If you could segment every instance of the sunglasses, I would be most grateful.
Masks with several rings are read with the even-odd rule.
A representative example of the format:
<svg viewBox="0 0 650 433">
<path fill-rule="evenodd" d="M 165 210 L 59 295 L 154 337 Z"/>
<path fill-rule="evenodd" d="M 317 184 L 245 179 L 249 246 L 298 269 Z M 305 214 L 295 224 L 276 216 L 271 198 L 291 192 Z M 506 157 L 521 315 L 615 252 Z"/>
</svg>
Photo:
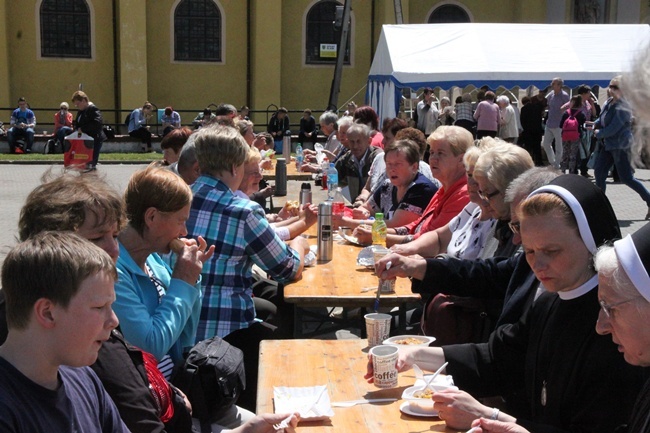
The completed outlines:
<svg viewBox="0 0 650 433">
<path fill-rule="evenodd" d="M 609 88 L 613 90 L 619 90 L 619 86 L 615 85 L 610 85 Z"/>
</svg>

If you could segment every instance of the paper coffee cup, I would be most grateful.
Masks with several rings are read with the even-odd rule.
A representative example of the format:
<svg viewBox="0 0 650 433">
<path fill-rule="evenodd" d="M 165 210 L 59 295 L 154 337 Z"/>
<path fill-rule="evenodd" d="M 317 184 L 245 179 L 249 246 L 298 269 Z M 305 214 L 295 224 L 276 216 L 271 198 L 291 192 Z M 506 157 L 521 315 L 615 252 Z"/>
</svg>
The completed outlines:
<svg viewBox="0 0 650 433">
<path fill-rule="evenodd" d="M 378 313 L 371 313 L 364 316 L 366 324 L 366 330 L 368 341 L 368 346 L 371 347 L 381 345 L 383 341 L 389 337 L 392 316 L 388 314 Z"/>
<path fill-rule="evenodd" d="M 398 357 L 398 347 L 385 345 L 381 346 L 377 346 L 370 349 L 370 354 L 372 355 L 373 369 L 373 377 L 375 386 L 379 388 L 393 388 L 397 386 L 398 380 L 398 373 L 396 365 Z"/>
<path fill-rule="evenodd" d="M 396 280 L 394 279 L 386 280 L 379 278 L 378 285 L 378 290 L 382 293 L 395 293 L 395 288 Z M 373 251 L 373 258 L 375 264 L 382 258 L 390 253 L 391 251 L 385 248 L 375 248 Z"/>
</svg>

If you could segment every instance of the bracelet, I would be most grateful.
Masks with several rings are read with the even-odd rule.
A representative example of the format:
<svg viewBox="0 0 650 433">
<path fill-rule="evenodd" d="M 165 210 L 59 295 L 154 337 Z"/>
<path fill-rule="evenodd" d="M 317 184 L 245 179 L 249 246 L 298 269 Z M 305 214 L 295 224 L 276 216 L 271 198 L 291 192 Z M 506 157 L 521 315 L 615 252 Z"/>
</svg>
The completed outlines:
<svg viewBox="0 0 650 433">
<path fill-rule="evenodd" d="M 492 420 L 498 420 L 498 416 L 500 412 L 501 411 L 497 408 L 492 408 L 492 414 L 490 418 Z"/>
<path fill-rule="evenodd" d="M 404 243 L 408 243 L 412 241 L 413 241 L 414 236 L 412 235 L 407 235 L 402 241 L 401 243 L 406 244 Z"/>
</svg>

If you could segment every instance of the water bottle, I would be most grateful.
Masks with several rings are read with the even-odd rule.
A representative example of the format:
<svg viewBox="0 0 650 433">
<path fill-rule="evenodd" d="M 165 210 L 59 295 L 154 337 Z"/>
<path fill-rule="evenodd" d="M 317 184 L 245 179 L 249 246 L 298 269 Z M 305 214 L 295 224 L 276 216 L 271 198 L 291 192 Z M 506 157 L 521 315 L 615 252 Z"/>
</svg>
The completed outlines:
<svg viewBox="0 0 650 433">
<path fill-rule="evenodd" d="M 311 184 L 309 183 L 303 183 L 301 186 L 299 201 L 300 205 L 312 203 L 312 197 Z"/>
<path fill-rule="evenodd" d="M 327 179 L 328 199 L 333 199 L 337 189 L 338 185 L 338 172 L 333 162 L 330 162 L 327 171 Z"/>
<path fill-rule="evenodd" d="M 333 215 L 338 215 L 343 216 L 344 214 L 345 204 L 344 199 L 341 188 L 337 186 L 333 199 L 332 205 Z"/>
<path fill-rule="evenodd" d="M 277 158 L 276 167 L 276 176 L 275 189 L 274 196 L 286 196 L 287 192 L 287 173 L 286 160 L 283 158 Z"/>
<path fill-rule="evenodd" d="M 372 241 L 373 245 L 387 246 L 386 245 L 387 227 L 385 222 L 383 213 L 375 213 L 375 220 L 372 225 Z"/>
<path fill-rule="evenodd" d="M 327 188 L 327 184 L 329 164 L 327 157 L 325 157 L 321 165 L 321 176 L 322 174 L 321 181 L 321 185 L 322 189 L 326 189 Z"/>
<path fill-rule="evenodd" d="M 332 221 L 332 209 L 331 202 L 326 201 L 319 204 L 318 213 L 318 262 L 324 262 L 331 261 L 333 252 Z"/>
<path fill-rule="evenodd" d="M 296 167 L 298 172 L 302 171 L 301 170 L 304 159 L 303 150 L 301 143 L 298 143 L 296 147 Z"/>
</svg>

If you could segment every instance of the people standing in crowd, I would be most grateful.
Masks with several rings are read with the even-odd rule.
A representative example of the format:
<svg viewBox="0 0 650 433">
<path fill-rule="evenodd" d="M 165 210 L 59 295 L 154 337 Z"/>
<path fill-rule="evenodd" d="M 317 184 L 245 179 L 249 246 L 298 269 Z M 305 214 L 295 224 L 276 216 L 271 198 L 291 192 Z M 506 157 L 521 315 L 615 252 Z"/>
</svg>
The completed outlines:
<svg viewBox="0 0 650 433">
<path fill-rule="evenodd" d="M 103 142 L 107 139 L 103 129 L 103 118 L 100 110 L 91 102 L 86 94 L 82 91 L 76 91 L 72 96 L 72 102 L 78 110 L 74 124 L 74 128 L 92 137 L 94 141 L 92 162 L 88 164 L 86 171 L 94 171 L 96 168 Z"/>
<path fill-rule="evenodd" d="M 18 100 L 18 108 L 12 112 L 10 120 L 10 127 L 7 132 L 7 136 L 10 153 L 16 153 L 20 154 L 25 153 L 31 153 L 34 140 L 34 132 L 36 124 L 36 118 L 34 112 L 29 107 L 24 97 L 20 97 Z M 19 137 L 25 138 L 25 145 L 24 149 L 16 144 Z"/>
<path fill-rule="evenodd" d="M 484 97 L 485 99 L 478 103 L 473 116 L 477 123 L 476 138 L 480 139 L 486 136 L 496 137 L 498 131 L 500 114 L 499 113 L 499 107 L 495 102 L 496 95 L 491 91 L 487 91 Z"/>
<path fill-rule="evenodd" d="M 563 146 L 562 143 L 562 131 L 560 126 L 560 122 L 564 111 L 562 108 L 570 99 L 569 95 L 562 89 L 564 83 L 563 79 L 558 77 L 553 79 L 551 83 L 551 87 L 552 91 L 546 96 L 548 111 L 548 116 L 546 123 L 545 130 L 542 143 L 549 163 L 559 169 L 562 159 Z M 554 140 L 555 142 L 555 151 L 552 146 Z"/>
<path fill-rule="evenodd" d="M 433 101 L 433 88 L 425 87 L 422 94 L 422 100 L 418 102 L 416 107 L 417 121 L 417 128 L 424 133 L 427 138 L 436 128 L 439 112 Z"/>
<path fill-rule="evenodd" d="M 560 168 L 563 172 L 568 170 L 568 173 L 577 174 L 580 157 L 580 145 L 586 119 L 582 109 L 583 105 L 582 99 L 580 95 L 575 95 L 570 102 L 570 106 L 563 115 L 560 122 L 560 127 L 563 131 L 563 147 L 562 160 Z M 577 128 L 573 137 L 573 127 Z"/>
<path fill-rule="evenodd" d="M 290 121 L 288 115 L 288 110 L 281 106 L 272 116 L 267 126 L 267 132 L 270 133 L 274 141 L 274 149 L 277 154 L 282 154 L 283 150 L 283 138 L 286 132 L 290 130 Z"/>
<path fill-rule="evenodd" d="M 151 117 L 154 107 L 149 101 L 146 101 L 141 108 L 137 108 L 132 111 L 129 118 L 128 129 L 129 136 L 140 139 L 143 143 L 142 148 L 142 152 L 150 152 L 153 150 L 151 140 L 152 134 L 147 123 L 148 119 Z"/>
<path fill-rule="evenodd" d="M 437 126 L 444 125 L 454 125 L 454 110 L 451 104 L 449 97 L 442 97 L 440 100 L 440 106 L 439 115 L 437 123 Z"/>
<path fill-rule="evenodd" d="M 522 127 L 522 131 L 519 140 L 519 144 L 523 146 L 530 154 L 536 166 L 543 166 L 541 150 L 541 142 L 544 130 L 542 121 L 546 102 L 544 91 L 539 91 L 537 95 L 530 97 L 527 96 L 522 99 L 522 106 L 520 116 L 520 122 Z"/>
<path fill-rule="evenodd" d="M 586 85 L 581 85 L 578 89 L 578 95 L 580 95 L 582 99 L 582 111 L 587 122 L 593 121 L 600 115 L 601 109 L 596 99 L 592 93 L 590 86 Z M 585 177 L 590 177 L 587 164 L 592 152 L 596 140 L 590 130 L 584 128 L 582 132 L 581 139 L 579 157 L 579 170 L 581 175 Z"/>
<path fill-rule="evenodd" d="M 65 136 L 69 135 L 73 130 L 73 118 L 72 113 L 69 112 L 69 104 L 66 102 L 61 102 L 60 106 L 60 110 L 55 113 L 54 118 L 54 135 L 56 140 L 61 144 L 63 144 Z"/>
<path fill-rule="evenodd" d="M 318 132 L 316 126 L 316 122 L 314 118 L 310 109 L 305 109 L 301 118 L 300 121 L 299 138 L 298 136 L 299 143 L 303 143 L 302 144 L 303 149 L 311 149 L 313 150 L 316 143 Z"/>
<path fill-rule="evenodd" d="M 499 110 L 499 131 L 498 136 L 505 141 L 511 143 L 516 143 L 519 134 L 517 116 L 509 98 L 505 95 L 501 95 L 496 99 Z"/>
<path fill-rule="evenodd" d="M 606 186 L 606 179 L 611 168 L 615 167 L 622 182 L 639 194 L 648 207 L 645 219 L 650 219 L 650 193 L 641 182 L 634 177 L 633 171 L 630 159 L 630 151 L 634 142 L 631 124 L 632 113 L 623 93 L 621 76 L 617 76 L 610 80 L 608 91 L 609 98 L 604 105 L 600 115 L 593 124 L 594 134 L 597 139 L 603 141 L 596 160 L 594 170 L 597 185 L 605 192 Z"/>
<path fill-rule="evenodd" d="M 475 135 L 476 124 L 473 116 L 472 103 L 472 98 L 469 93 L 465 93 L 456 99 L 455 110 L 456 119 L 454 125 L 462 127 L 468 130 L 473 135 Z"/>
<path fill-rule="evenodd" d="M 170 105 L 164 109 L 164 112 L 161 118 L 161 123 L 163 130 L 162 136 L 164 137 L 172 131 L 181 127 L 181 118 L 179 113 L 173 110 L 173 109 Z"/>
</svg>

